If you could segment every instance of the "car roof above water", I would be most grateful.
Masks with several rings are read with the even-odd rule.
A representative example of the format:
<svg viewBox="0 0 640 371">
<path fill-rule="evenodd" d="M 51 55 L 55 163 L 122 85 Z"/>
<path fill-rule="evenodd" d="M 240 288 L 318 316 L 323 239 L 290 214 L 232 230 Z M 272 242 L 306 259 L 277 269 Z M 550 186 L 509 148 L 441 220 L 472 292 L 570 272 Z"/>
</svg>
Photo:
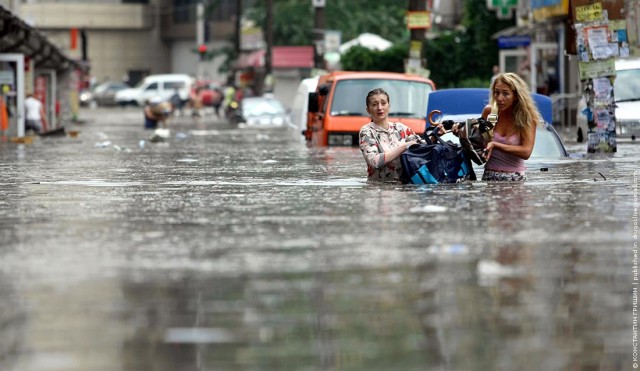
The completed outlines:
<svg viewBox="0 0 640 371">
<path fill-rule="evenodd" d="M 640 58 L 626 58 L 622 59 L 617 59 L 615 62 L 616 70 L 640 69 Z"/>
</svg>

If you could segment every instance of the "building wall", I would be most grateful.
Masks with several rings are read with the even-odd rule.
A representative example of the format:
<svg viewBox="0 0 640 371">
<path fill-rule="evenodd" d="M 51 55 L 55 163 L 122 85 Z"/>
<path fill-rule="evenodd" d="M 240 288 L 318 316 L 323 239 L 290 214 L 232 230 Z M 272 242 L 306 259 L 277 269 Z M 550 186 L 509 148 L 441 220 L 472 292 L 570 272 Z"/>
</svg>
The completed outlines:
<svg viewBox="0 0 640 371">
<path fill-rule="evenodd" d="M 164 73 L 171 72 L 170 50 L 168 46 L 161 43 L 158 39 L 153 37 L 153 33 L 145 30 L 126 31 L 108 30 L 87 30 L 87 56 L 91 66 L 91 76 L 98 82 L 109 80 L 122 81 L 127 76 L 129 71 L 134 70 L 146 71 L 150 74 Z M 50 39 L 63 45 L 70 45 L 70 32 L 66 31 L 51 31 L 47 32 Z M 81 54 L 79 46 L 76 50 L 68 50 L 68 56 L 80 60 Z"/>
<path fill-rule="evenodd" d="M 80 60 L 82 56 L 82 42 L 79 35 L 76 48 L 71 50 L 71 27 L 86 32 L 87 58 L 90 63 L 90 74 L 93 81 L 98 82 L 109 80 L 125 81 L 135 84 L 137 79 L 128 80 L 130 76 L 173 72 L 171 62 L 171 47 L 160 40 L 160 14 L 157 0 L 152 0 L 147 4 L 124 4 L 119 1 L 106 0 L 98 2 L 89 1 L 81 2 L 62 1 L 52 2 L 39 1 L 20 4 L 21 17 L 43 32 L 71 58 Z"/>
<path fill-rule="evenodd" d="M 99 82 L 106 80 L 124 80 L 133 70 L 143 74 L 172 73 L 187 73 L 196 77 L 198 70 L 198 55 L 194 54 L 196 29 L 195 19 L 179 20 L 176 24 L 174 15 L 175 9 L 173 0 L 149 0 L 147 4 L 136 4 L 124 3 L 120 0 L 31 0 L 19 4 L 14 11 L 23 19 L 42 31 L 66 54 L 73 59 L 82 59 L 81 40 L 76 49 L 70 49 L 71 42 L 70 29 L 84 30 L 87 37 L 87 56 L 91 66 L 90 73 L 92 80 Z M 211 51 L 224 46 L 229 46 L 234 32 L 234 22 L 231 20 L 236 11 L 237 3 L 232 0 L 223 0 L 211 16 L 208 23 L 210 40 L 207 44 Z M 227 77 L 217 71 L 224 60 L 222 56 L 202 64 L 205 78 L 217 81 L 224 81 Z M 12 5 L 18 0 L 0 0 L 3 4 Z"/>
<path fill-rule="evenodd" d="M 57 2 L 41 2 L 24 3 L 20 5 L 21 17 L 36 28 L 51 29 L 67 29 L 71 27 L 98 29 L 149 29 L 153 27 L 153 22 L 155 6 L 140 4 L 124 4 L 112 3 L 105 1 L 99 3 Z"/>
</svg>

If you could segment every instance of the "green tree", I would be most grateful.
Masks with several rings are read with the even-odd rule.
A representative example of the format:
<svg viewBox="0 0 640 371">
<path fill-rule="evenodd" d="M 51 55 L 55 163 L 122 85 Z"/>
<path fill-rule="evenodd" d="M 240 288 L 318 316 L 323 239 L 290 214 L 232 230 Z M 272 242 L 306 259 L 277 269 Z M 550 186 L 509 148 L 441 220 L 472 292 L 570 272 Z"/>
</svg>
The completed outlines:
<svg viewBox="0 0 640 371">
<path fill-rule="evenodd" d="M 404 23 L 404 17 L 408 7 L 408 0 L 379 0 L 375 1 L 365 0 L 327 0 L 324 12 L 325 29 L 341 31 L 343 42 L 354 38 L 364 32 L 377 34 L 395 43 L 406 37 L 406 27 Z M 310 0 L 273 0 L 273 45 L 312 45 L 316 35 L 313 31 L 314 25 L 314 10 Z M 255 5 L 245 12 L 246 17 L 254 21 L 264 29 L 266 20 L 266 0 L 257 0 Z"/>
<path fill-rule="evenodd" d="M 384 51 L 379 51 L 371 50 L 361 46 L 355 46 L 346 51 L 341 57 L 342 70 L 359 71 L 376 71 L 399 72 L 404 72 L 404 61 L 408 53 L 408 46 L 404 43 L 399 43 Z"/>
<path fill-rule="evenodd" d="M 431 71 L 431 77 L 439 88 L 470 86 L 488 86 L 493 65 L 498 63 L 498 51 L 497 42 L 491 36 L 499 31 L 514 24 L 513 20 L 503 21 L 496 19 L 495 12 L 487 9 L 485 0 L 464 0 L 464 13 L 461 26 L 452 31 L 448 30 L 440 32 L 436 38 L 424 42 L 423 53 L 427 60 L 427 66 Z M 405 24 L 405 17 L 409 4 L 409 0 L 327 0 L 324 16 L 326 30 L 341 30 L 343 42 L 350 40 L 365 32 L 377 34 L 393 42 L 395 46 L 383 52 L 373 51 L 359 47 L 353 48 L 343 55 L 341 60 L 344 70 L 404 71 L 404 61 L 408 56 L 409 33 Z M 273 45 L 312 45 L 316 35 L 314 31 L 314 10 L 309 0 L 273 0 Z M 256 0 L 255 5 L 245 12 L 246 16 L 264 28 L 266 19 L 266 0 Z"/>
<path fill-rule="evenodd" d="M 492 72 L 492 66 L 498 63 L 498 51 L 497 42 L 491 36 L 497 32 L 514 24 L 513 20 L 502 21 L 497 19 L 494 12 L 487 9 L 485 0 L 465 0 L 464 5 L 464 12 L 461 26 L 459 30 L 442 32 L 436 39 L 427 41 L 423 47 L 428 63 L 432 78 L 439 88 L 469 86 L 469 81 L 474 81 L 476 85 L 482 85 L 482 81 L 487 81 L 484 86 L 488 86 Z"/>
</svg>

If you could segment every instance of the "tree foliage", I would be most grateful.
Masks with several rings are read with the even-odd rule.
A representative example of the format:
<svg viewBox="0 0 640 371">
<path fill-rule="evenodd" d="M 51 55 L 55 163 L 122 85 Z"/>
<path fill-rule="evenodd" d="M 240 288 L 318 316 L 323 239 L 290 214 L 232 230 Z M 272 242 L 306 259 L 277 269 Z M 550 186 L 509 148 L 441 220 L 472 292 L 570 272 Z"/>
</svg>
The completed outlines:
<svg viewBox="0 0 640 371">
<path fill-rule="evenodd" d="M 408 0 L 327 0 L 324 11 L 325 29 L 341 31 L 343 42 L 353 39 L 363 32 L 375 33 L 395 43 L 401 41 L 406 34 L 406 27 L 404 23 L 404 17 L 408 7 Z M 314 31 L 314 10 L 310 0 L 273 0 L 273 21 L 272 25 L 274 45 L 312 45 L 316 35 Z M 255 6 L 245 12 L 246 16 L 264 29 L 266 25 L 266 0 L 257 0 Z"/>
<path fill-rule="evenodd" d="M 484 80 L 488 86 L 492 71 L 492 66 L 498 63 L 498 51 L 497 42 L 491 36 L 500 30 L 513 25 L 514 21 L 503 21 L 496 19 L 495 12 L 487 9 L 485 0 L 466 0 L 464 4 L 464 13 L 461 27 L 457 30 L 442 32 L 438 38 L 425 42 L 423 47 L 428 63 L 428 67 L 431 71 L 431 77 L 439 88 L 468 86 L 465 81 L 476 80 Z"/>
<path fill-rule="evenodd" d="M 514 24 L 513 20 L 501 21 L 497 19 L 494 12 L 487 9 L 485 0 L 465 0 L 463 18 L 460 26 L 454 30 L 431 30 L 439 36 L 424 42 L 423 55 L 427 60 L 427 66 L 431 71 L 431 77 L 439 88 L 483 85 L 487 86 L 492 72 L 492 66 L 498 63 L 498 51 L 497 42 L 491 36 L 499 31 Z M 353 47 L 341 57 L 341 62 L 344 70 L 370 70 L 401 72 L 404 70 L 404 62 L 408 55 L 409 33 L 405 24 L 405 17 L 409 4 L 409 0 L 327 0 L 324 11 L 325 29 L 341 31 L 343 43 L 365 32 L 377 34 L 394 43 L 393 47 L 382 52 L 372 51 L 362 47 Z M 312 45 L 317 35 L 314 31 L 314 10 L 310 0 L 273 0 L 273 45 Z M 256 0 L 254 6 L 244 13 L 264 29 L 266 20 L 266 0 Z"/>
<path fill-rule="evenodd" d="M 382 51 L 371 50 L 361 46 L 355 46 L 346 51 L 341 57 L 342 70 L 359 71 L 375 71 L 398 72 L 404 72 L 404 61 L 408 53 L 408 46 L 404 43 L 399 43 L 386 50 Z"/>
</svg>

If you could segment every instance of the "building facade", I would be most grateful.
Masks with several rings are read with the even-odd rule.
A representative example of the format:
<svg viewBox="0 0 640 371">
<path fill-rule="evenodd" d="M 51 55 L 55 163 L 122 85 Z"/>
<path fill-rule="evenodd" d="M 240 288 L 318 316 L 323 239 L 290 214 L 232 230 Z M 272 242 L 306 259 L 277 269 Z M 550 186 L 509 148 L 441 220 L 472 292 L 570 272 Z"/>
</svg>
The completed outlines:
<svg viewBox="0 0 640 371">
<path fill-rule="evenodd" d="M 148 74 L 171 73 L 184 73 L 196 76 L 199 68 L 199 58 L 196 41 L 197 27 L 204 27 L 208 49 L 213 50 L 232 45 L 235 29 L 235 19 L 240 2 L 231 0 L 212 2 L 204 0 L 206 12 L 204 22 L 196 23 L 196 5 L 201 0 L 2 0 L 4 5 L 34 27 L 40 30 L 71 57 L 80 60 L 86 59 L 90 66 L 90 76 L 93 81 L 100 82 L 108 80 L 125 81 L 133 86 Z M 223 56 L 205 62 L 201 66 L 205 79 L 222 80 L 225 75 L 217 71 L 223 60 Z"/>
</svg>

